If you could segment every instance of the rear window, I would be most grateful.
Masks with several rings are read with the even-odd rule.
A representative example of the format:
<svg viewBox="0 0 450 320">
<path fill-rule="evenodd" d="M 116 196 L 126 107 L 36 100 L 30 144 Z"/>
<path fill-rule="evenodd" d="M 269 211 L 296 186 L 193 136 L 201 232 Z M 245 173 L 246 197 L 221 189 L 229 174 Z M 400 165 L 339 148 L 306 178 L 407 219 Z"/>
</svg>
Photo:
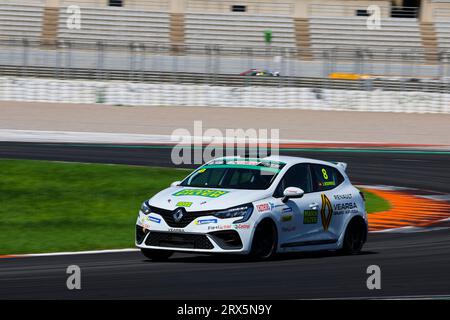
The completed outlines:
<svg viewBox="0 0 450 320">
<path fill-rule="evenodd" d="M 332 167 L 324 165 L 313 164 L 311 165 L 313 180 L 313 188 L 315 192 L 319 191 L 323 191 L 330 190 L 336 187 L 341 184 L 344 180 L 344 178 L 340 172 L 336 169 Z"/>
</svg>

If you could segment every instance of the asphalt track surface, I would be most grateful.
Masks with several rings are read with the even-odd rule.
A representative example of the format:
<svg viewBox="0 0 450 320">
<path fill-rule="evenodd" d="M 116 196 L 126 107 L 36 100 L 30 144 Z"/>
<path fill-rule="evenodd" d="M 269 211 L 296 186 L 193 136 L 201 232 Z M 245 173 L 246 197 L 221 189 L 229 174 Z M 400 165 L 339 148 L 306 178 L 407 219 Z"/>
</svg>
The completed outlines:
<svg viewBox="0 0 450 320">
<path fill-rule="evenodd" d="M 450 222 L 440 223 L 441 229 L 417 233 L 398 233 L 370 234 L 363 253 L 357 256 L 340 256 L 334 253 L 299 254 L 284 256 L 269 262 L 252 262 L 243 260 L 239 257 L 229 257 L 177 254 L 167 262 L 151 262 L 137 252 L 0 259 L 0 299 L 69 299 L 73 298 L 98 299 L 116 298 L 121 299 L 143 298 L 158 299 L 287 299 L 310 298 L 421 297 L 450 298 L 450 230 Z M 450 193 L 450 152 L 440 152 L 400 150 L 309 150 L 281 150 L 281 154 L 301 156 L 347 162 L 349 175 L 352 181 L 359 184 L 379 184 L 401 186 Z M 147 147 L 13 143 L 0 143 L 0 158 L 12 158 L 166 166 L 170 166 L 170 149 Z M 69 291 L 66 287 L 66 267 L 73 264 L 80 265 L 82 272 L 82 289 Z M 368 276 L 366 270 L 369 265 L 378 265 L 381 269 L 381 290 L 368 290 L 366 284 Z"/>
</svg>

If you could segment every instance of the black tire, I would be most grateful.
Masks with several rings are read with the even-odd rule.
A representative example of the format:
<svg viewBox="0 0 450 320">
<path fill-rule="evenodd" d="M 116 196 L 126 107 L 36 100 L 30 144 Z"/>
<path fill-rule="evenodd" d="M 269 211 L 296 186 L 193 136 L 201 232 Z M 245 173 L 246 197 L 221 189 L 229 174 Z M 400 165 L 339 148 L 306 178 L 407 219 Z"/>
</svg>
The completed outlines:
<svg viewBox="0 0 450 320">
<path fill-rule="evenodd" d="M 360 253 L 365 242 L 367 234 L 367 229 L 365 223 L 359 220 L 352 220 L 348 226 L 344 236 L 344 240 L 343 245 L 341 252 L 346 255 L 355 255 Z"/>
<path fill-rule="evenodd" d="M 265 220 L 260 223 L 257 227 L 254 234 L 252 244 L 251 250 L 249 255 L 251 259 L 256 260 L 269 260 L 275 257 L 277 248 L 278 239 L 277 234 L 277 230 L 275 224 L 269 220 Z"/>
<path fill-rule="evenodd" d="M 163 250 L 149 249 L 141 248 L 141 252 L 144 256 L 153 261 L 163 261 L 167 260 L 171 255 L 172 257 L 173 252 L 168 250 Z"/>
</svg>

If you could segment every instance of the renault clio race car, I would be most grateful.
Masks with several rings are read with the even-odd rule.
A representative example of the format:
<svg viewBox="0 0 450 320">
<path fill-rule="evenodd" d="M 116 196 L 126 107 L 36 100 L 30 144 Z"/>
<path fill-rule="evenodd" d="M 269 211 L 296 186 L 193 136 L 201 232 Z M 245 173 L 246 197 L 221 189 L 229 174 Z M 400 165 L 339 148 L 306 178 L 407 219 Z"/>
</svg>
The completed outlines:
<svg viewBox="0 0 450 320">
<path fill-rule="evenodd" d="M 351 184 L 345 171 L 346 163 L 334 163 L 304 158 L 281 156 L 271 156 L 264 158 L 225 157 L 212 160 L 194 171 L 182 181 L 178 181 L 143 203 L 138 215 L 136 227 L 136 245 L 145 256 L 153 260 L 161 260 L 169 258 L 174 251 L 205 253 L 222 253 L 245 254 L 257 259 L 270 259 L 277 253 L 298 251 L 339 250 L 348 254 L 355 254 L 360 252 L 367 237 L 368 223 L 363 194 Z"/>
</svg>

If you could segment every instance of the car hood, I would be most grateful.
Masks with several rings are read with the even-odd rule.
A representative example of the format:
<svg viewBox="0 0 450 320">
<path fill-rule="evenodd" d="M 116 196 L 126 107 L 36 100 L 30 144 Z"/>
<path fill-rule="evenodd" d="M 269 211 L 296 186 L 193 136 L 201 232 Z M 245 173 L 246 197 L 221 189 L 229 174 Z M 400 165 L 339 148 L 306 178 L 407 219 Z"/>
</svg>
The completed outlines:
<svg viewBox="0 0 450 320">
<path fill-rule="evenodd" d="M 260 200 L 270 196 L 271 192 L 264 190 L 252 190 L 230 189 L 214 189 L 187 187 L 170 187 L 158 193 L 149 200 L 149 205 L 168 210 L 173 210 L 178 207 L 185 207 L 186 211 L 199 211 L 220 210 Z"/>
</svg>

